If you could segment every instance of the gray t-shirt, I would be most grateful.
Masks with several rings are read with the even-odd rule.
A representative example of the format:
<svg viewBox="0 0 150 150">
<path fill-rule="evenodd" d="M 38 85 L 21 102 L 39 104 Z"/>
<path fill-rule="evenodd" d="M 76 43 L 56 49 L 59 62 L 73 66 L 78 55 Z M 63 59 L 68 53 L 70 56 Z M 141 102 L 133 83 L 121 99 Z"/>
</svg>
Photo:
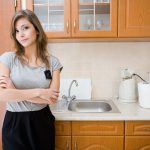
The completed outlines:
<svg viewBox="0 0 150 150">
<path fill-rule="evenodd" d="M 10 70 L 10 77 L 12 81 L 17 89 L 25 89 L 44 88 L 49 88 L 51 81 L 50 79 L 46 79 L 44 72 L 46 69 L 45 65 L 37 67 L 33 67 L 25 64 L 21 64 L 21 63 L 17 57 L 15 60 L 15 52 L 6 52 L 0 56 L 0 62 L 7 66 Z M 29 102 L 25 100 L 26 101 L 14 102 L 7 102 L 7 107 L 6 109 L 13 112 L 28 111 L 32 111 L 39 110 L 45 107 L 47 105 L 45 104 L 38 104 Z M 53 73 L 53 71 L 60 69 L 61 71 L 63 67 L 57 58 L 51 55 L 50 58 L 50 66 L 49 70 L 51 71 L 51 76 Z"/>
</svg>

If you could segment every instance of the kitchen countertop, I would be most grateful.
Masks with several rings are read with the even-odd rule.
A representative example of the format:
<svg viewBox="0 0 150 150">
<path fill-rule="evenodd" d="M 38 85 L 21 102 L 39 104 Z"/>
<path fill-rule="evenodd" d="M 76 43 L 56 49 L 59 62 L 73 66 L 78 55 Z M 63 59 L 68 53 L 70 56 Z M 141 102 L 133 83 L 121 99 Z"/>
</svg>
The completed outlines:
<svg viewBox="0 0 150 150">
<path fill-rule="evenodd" d="M 56 105 L 54 105 L 50 106 L 52 112 L 56 119 L 57 120 L 66 120 L 70 121 L 91 120 L 95 121 L 98 120 L 150 120 L 150 109 L 146 109 L 139 106 L 137 102 L 135 103 L 125 103 L 121 102 L 118 100 L 113 100 L 113 101 L 117 107 L 119 109 L 120 113 L 92 113 L 94 112 L 90 113 L 76 112 L 66 110 L 58 111 L 57 112 Z"/>
</svg>

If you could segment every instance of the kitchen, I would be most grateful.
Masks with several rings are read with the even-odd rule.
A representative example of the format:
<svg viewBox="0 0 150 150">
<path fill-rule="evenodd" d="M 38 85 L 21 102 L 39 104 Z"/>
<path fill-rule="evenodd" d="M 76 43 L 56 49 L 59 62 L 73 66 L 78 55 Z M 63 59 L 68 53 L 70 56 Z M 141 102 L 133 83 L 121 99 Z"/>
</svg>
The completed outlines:
<svg viewBox="0 0 150 150">
<path fill-rule="evenodd" d="M 111 98 L 117 99 L 118 94 L 119 86 L 121 79 L 121 70 L 123 69 L 130 68 L 145 79 L 149 81 L 150 62 L 149 55 L 150 57 L 150 44 L 149 40 L 150 34 L 150 13 L 149 9 L 150 4 L 149 0 L 143 0 L 145 1 L 138 0 L 136 5 L 131 1 L 131 6 L 134 4 L 134 6 L 140 6 L 145 8 L 145 14 L 148 14 L 148 17 L 143 17 L 146 21 L 144 22 L 146 26 L 145 28 L 145 32 L 140 30 L 139 36 L 137 31 L 135 29 L 132 33 L 131 29 L 126 29 L 127 34 L 121 36 L 118 32 L 119 37 L 117 37 L 117 25 L 118 29 L 123 27 L 118 26 L 115 22 L 112 22 L 114 26 L 113 28 L 113 32 L 109 33 L 103 32 L 102 37 L 96 38 L 97 34 L 91 33 L 92 38 L 88 39 L 81 37 L 85 36 L 90 35 L 89 33 L 82 33 L 80 38 L 65 37 L 69 34 L 62 34 L 57 33 L 58 39 L 53 38 L 52 41 L 50 38 L 49 48 L 53 54 L 59 58 L 64 67 L 64 68 L 61 74 L 61 78 L 90 78 L 92 82 L 92 99 Z M 119 120 L 119 125 L 117 125 L 121 127 L 121 133 L 116 133 L 124 139 L 124 120 L 148 120 L 148 123 L 144 123 L 150 126 L 149 119 L 150 121 L 149 109 L 144 109 L 139 107 L 137 103 L 121 103 L 116 100 L 116 104 L 120 110 L 126 115 L 123 116 L 119 115 L 115 115 L 111 116 L 110 114 L 103 115 L 103 114 L 94 114 L 92 116 L 93 119 L 101 121 L 109 119 L 107 121 Z M 62 123 L 69 125 L 68 130 L 75 127 L 71 125 L 71 121 L 79 120 L 77 119 L 72 119 L 78 117 L 78 113 L 77 115 L 73 113 L 64 115 L 60 113 L 54 112 L 56 119 L 61 124 L 61 120 L 65 121 Z M 1 48 L 0 47 L 1 52 L 7 49 L 10 49 L 10 45 L 6 42 L 4 37 L 9 36 L 7 32 L 7 36 L 1 36 L 0 41 L 5 41 Z M 69 137 L 71 143 L 71 130 L 63 135 L 58 134 L 58 138 L 65 137 L 63 136 Z M 86 121 L 91 120 L 90 118 L 91 114 L 83 114 L 83 118 L 80 113 L 81 120 L 85 119 Z M 9 23 L 4 24 L 2 33 L 8 31 Z M 141 138 L 150 139 L 149 133 L 143 133 Z M 120 1 L 112 0 L 113 4 L 118 6 Z M 133 9 L 130 9 L 130 16 L 135 17 L 136 15 L 131 13 Z M 11 5 L 8 1 L 4 1 L 5 5 L 9 6 Z M 121 141 L 121 147 L 119 150 L 126 145 Z M 130 2 L 126 0 L 122 0 L 124 7 L 126 2 Z M 117 13 L 117 7 L 113 7 L 115 13 Z M 25 7 L 29 7 L 32 5 L 27 5 L 32 1 L 29 1 Z M 7 8 L 5 11 L 11 16 L 10 11 L 9 13 Z M 135 149 L 133 148 L 126 148 L 126 150 Z M 55 36 L 49 33 L 48 36 Z M 123 13 L 124 8 L 120 8 Z M 68 149 L 71 149 L 71 145 L 70 144 Z M 73 2 L 77 4 L 77 0 Z M 130 17 L 128 21 L 132 21 Z M 61 36 L 65 36 L 63 40 Z M 121 16 L 123 18 L 124 12 Z M 74 146 L 72 143 L 72 150 Z M 117 23 L 117 17 L 115 19 Z M 135 20 L 133 23 L 137 23 Z M 79 31 L 77 35 L 79 37 Z M 133 104 L 136 107 L 132 107 Z M 138 132 L 136 136 L 139 136 Z M 91 134 L 86 136 L 92 136 Z M 149 141 L 149 143 L 145 145 L 150 145 Z M 119 16 L 114 14 L 114 16 Z M 141 19 L 139 24 L 141 24 Z M 69 32 L 71 29 L 69 27 Z M 66 129 L 68 127 L 63 127 Z M 66 142 L 64 144 L 66 147 Z M 21 3 L 18 3 L 19 6 Z M 147 149 L 150 149 L 148 146 Z M 140 13 L 139 7 L 138 8 Z"/>
</svg>

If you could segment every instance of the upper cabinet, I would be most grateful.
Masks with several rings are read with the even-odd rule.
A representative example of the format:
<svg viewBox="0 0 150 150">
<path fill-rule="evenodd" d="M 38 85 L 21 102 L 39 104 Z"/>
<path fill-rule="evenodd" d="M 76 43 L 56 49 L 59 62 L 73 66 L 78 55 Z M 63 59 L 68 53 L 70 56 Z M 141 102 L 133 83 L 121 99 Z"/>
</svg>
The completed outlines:
<svg viewBox="0 0 150 150">
<path fill-rule="evenodd" d="M 71 16 L 72 32 L 72 36 L 75 37 L 117 37 L 117 0 L 72 0 L 71 2 L 72 18 Z"/>
<path fill-rule="evenodd" d="M 150 37 L 150 0 L 26 0 L 27 4 L 27 8 L 33 10 L 37 14 L 48 37 L 49 38 L 86 38 L 109 37 Z"/>
<path fill-rule="evenodd" d="M 15 0 L 1 0 L 0 3 L 0 43 L 1 41 L 0 48 L 0 54 L 6 51 L 7 50 L 12 50 L 13 48 L 13 42 L 10 36 L 10 28 L 11 20 L 15 12 L 15 11 L 20 9 L 20 0 L 19 1 Z"/>
<path fill-rule="evenodd" d="M 70 0 L 27 0 L 27 8 L 34 11 L 35 13 L 38 17 L 41 22 L 42 25 L 48 37 L 49 38 L 53 38 L 70 37 L 71 33 L 71 29 L 70 22 L 71 24 L 70 17 L 71 13 L 70 12 Z"/>
<path fill-rule="evenodd" d="M 118 27 L 118 36 L 121 37 L 150 37 L 150 0 L 119 0 L 119 8 L 118 15 L 119 13 L 118 20 L 119 18 Z"/>
<path fill-rule="evenodd" d="M 71 37 L 117 37 L 117 0 L 27 0 L 27 7 L 35 12 L 41 22 L 43 27 L 47 34 L 48 38 L 55 38 L 60 37 L 58 38 Z"/>
</svg>

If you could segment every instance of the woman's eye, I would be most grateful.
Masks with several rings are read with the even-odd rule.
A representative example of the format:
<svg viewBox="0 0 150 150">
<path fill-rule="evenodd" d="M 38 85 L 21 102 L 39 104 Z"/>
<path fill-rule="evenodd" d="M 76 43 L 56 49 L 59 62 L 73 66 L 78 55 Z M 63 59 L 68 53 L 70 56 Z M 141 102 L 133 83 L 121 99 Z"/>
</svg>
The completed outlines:
<svg viewBox="0 0 150 150">
<path fill-rule="evenodd" d="M 26 30 L 30 27 L 27 26 L 22 29 L 25 30 Z"/>
<path fill-rule="evenodd" d="M 15 30 L 16 33 L 20 32 L 18 31 L 20 30 Z"/>
</svg>

